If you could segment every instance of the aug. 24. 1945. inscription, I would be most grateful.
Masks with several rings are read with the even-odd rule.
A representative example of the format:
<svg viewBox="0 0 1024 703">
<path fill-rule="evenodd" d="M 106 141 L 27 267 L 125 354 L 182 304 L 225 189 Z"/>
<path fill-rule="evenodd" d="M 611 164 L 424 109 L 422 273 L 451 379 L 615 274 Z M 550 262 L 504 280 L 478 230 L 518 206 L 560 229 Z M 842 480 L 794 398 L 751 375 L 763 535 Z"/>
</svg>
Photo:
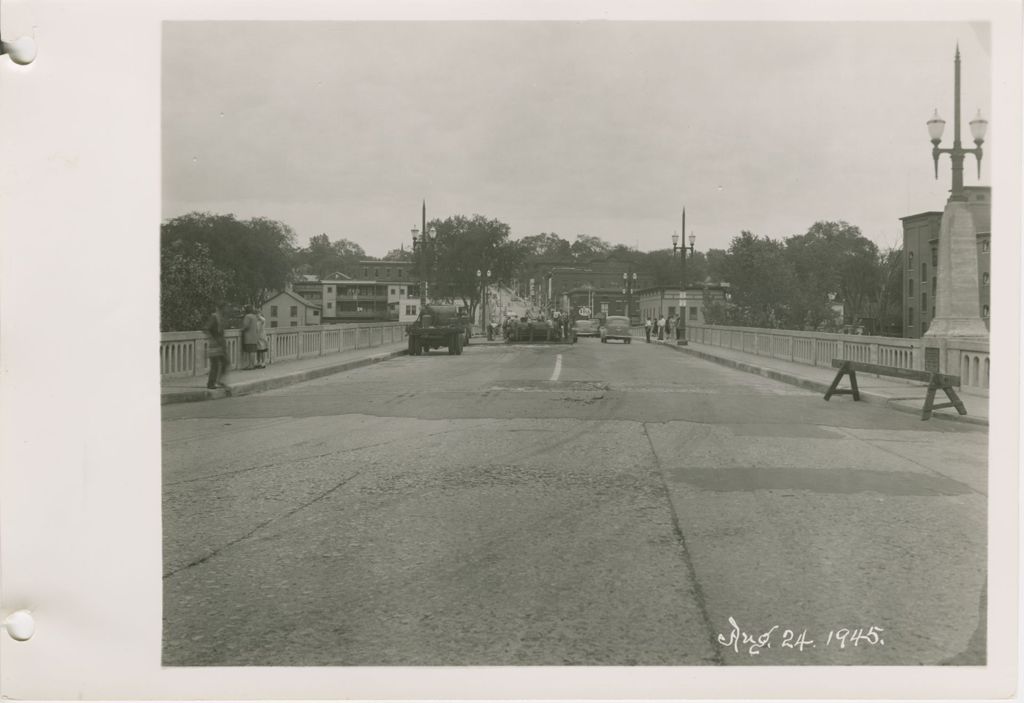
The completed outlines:
<svg viewBox="0 0 1024 703">
<path fill-rule="evenodd" d="M 729 617 L 730 629 L 728 633 L 718 635 L 717 639 L 718 643 L 738 653 L 745 651 L 751 656 L 755 656 L 777 644 L 779 649 L 788 649 L 801 652 L 820 646 L 838 648 L 884 646 L 883 628 L 873 625 L 865 627 L 846 627 L 834 628 L 812 640 L 808 635 L 807 628 L 797 629 L 789 629 L 776 625 L 759 632 L 750 632 L 742 629 L 733 617 Z"/>
</svg>

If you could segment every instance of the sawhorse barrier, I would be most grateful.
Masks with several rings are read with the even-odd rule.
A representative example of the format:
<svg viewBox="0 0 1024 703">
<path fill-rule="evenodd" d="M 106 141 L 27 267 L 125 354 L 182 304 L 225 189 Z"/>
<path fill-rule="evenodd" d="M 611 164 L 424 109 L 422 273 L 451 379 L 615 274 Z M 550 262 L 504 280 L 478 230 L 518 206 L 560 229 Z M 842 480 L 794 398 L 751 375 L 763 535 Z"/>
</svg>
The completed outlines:
<svg viewBox="0 0 1024 703">
<path fill-rule="evenodd" d="M 856 402 L 860 397 L 856 376 L 857 371 L 873 374 L 929 383 L 922 414 L 922 420 L 930 419 L 934 410 L 951 407 L 955 407 L 960 415 L 967 415 L 966 409 L 953 388 L 960 385 L 960 377 L 936 372 L 910 370 L 839 359 L 832 359 L 831 366 L 840 370 L 823 398 L 827 401 L 834 395 L 850 394 Z M 934 403 L 936 392 L 942 389 L 951 402 L 938 404 Z M 851 389 L 838 389 L 839 385 L 845 375 L 849 375 Z"/>
</svg>

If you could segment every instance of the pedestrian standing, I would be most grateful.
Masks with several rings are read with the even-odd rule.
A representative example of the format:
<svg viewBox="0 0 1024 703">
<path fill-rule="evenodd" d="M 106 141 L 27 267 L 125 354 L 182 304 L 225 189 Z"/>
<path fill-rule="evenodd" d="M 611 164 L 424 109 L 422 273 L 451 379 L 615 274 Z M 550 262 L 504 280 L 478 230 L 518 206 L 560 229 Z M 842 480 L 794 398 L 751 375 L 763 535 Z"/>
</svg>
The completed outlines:
<svg viewBox="0 0 1024 703">
<path fill-rule="evenodd" d="M 216 304 L 203 330 L 207 337 L 207 356 L 209 364 L 209 372 L 207 384 L 207 389 L 226 388 L 225 381 L 229 365 L 227 355 L 227 347 L 222 310 L 223 304 Z"/>
<path fill-rule="evenodd" d="M 651 342 L 651 335 L 652 331 L 653 323 L 649 315 L 644 324 L 645 330 L 646 342 L 649 343 Z"/>
<path fill-rule="evenodd" d="M 665 337 L 666 320 L 663 314 L 658 321 L 658 337 L 659 341 L 664 341 Z"/>
<path fill-rule="evenodd" d="M 266 368 L 266 358 L 268 354 L 269 348 L 268 338 L 266 332 L 266 321 L 261 309 L 256 312 L 257 326 L 257 361 L 256 368 Z"/>
<path fill-rule="evenodd" d="M 245 315 L 242 322 L 242 338 L 243 352 L 245 355 L 246 364 L 243 370 L 250 370 L 255 367 L 258 342 L 258 320 L 255 314 L 254 308 L 250 305 L 245 308 Z"/>
</svg>

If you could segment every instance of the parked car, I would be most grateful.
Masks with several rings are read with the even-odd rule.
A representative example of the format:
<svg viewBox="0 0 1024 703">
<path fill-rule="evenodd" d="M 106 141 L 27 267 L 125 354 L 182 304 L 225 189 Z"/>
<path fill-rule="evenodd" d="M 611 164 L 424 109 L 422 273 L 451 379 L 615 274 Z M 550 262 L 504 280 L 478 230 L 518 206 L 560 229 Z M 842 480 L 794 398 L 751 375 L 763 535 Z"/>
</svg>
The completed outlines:
<svg viewBox="0 0 1024 703">
<path fill-rule="evenodd" d="M 578 319 L 573 324 L 573 331 L 576 337 L 596 337 L 600 336 L 600 322 L 595 319 Z"/>
<path fill-rule="evenodd" d="M 608 316 L 600 328 L 601 343 L 606 343 L 610 339 L 619 339 L 630 345 L 632 339 L 629 319 L 624 316 Z"/>
</svg>

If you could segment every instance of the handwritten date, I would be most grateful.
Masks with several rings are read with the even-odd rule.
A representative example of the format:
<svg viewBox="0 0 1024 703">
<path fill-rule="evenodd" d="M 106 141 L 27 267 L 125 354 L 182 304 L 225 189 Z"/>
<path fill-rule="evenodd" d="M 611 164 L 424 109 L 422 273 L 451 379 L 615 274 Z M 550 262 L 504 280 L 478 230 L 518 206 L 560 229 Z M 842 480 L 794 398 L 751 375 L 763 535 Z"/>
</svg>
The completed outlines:
<svg viewBox="0 0 1024 703">
<path fill-rule="evenodd" d="M 885 642 L 882 635 L 884 628 L 874 626 L 851 628 L 843 627 L 829 630 L 825 636 L 815 640 L 809 638 L 806 627 L 799 631 L 775 625 L 766 630 L 750 632 L 741 628 L 733 617 L 729 617 L 730 629 L 728 633 L 717 635 L 718 643 L 738 653 L 745 651 L 751 656 L 759 655 L 764 649 L 770 649 L 776 643 L 780 649 L 790 649 L 801 652 L 819 645 L 838 648 L 884 646 Z"/>
</svg>

